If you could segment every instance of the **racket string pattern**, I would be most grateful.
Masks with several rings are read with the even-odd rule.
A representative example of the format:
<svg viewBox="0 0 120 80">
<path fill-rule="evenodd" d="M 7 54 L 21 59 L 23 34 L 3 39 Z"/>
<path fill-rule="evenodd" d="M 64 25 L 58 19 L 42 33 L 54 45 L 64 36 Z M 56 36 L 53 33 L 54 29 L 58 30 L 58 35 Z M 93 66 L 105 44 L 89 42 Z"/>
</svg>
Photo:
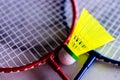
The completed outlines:
<svg viewBox="0 0 120 80">
<path fill-rule="evenodd" d="M 68 33 L 66 31 L 68 26 L 65 19 L 64 12 L 65 14 L 64 7 L 66 5 L 62 4 L 66 1 L 62 0 L 61 1 L 51 0 L 46 2 L 46 0 L 40 0 L 42 1 L 36 0 L 29 0 L 31 1 L 23 0 L 19 1 L 15 0 L 10 0 L 12 1 L 7 0 L 5 0 L 0 1 L 0 10 L 1 11 L 0 14 L 0 48 L 0 67 L 16 67 L 29 64 L 40 59 L 48 53 L 53 50 L 58 46 L 59 46 L 61 42 L 65 39 Z"/>
</svg>

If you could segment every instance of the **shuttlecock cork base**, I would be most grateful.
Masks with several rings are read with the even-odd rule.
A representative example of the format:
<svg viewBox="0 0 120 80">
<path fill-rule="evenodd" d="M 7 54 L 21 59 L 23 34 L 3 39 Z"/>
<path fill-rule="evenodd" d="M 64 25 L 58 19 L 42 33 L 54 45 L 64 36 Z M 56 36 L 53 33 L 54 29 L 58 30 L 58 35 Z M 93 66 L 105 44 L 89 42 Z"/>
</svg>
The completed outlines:
<svg viewBox="0 0 120 80">
<path fill-rule="evenodd" d="M 69 65 L 73 64 L 76 60 L 63 48 L 62 48 L 59 53 L 58 56 L 58 57 L 60 61 L 63 65 Z"/>
<path fill-rule="evenodd" d="M 74 63 L 75 61 L 79 59 L 79 56 L 77 56 L 69 49 L 67 45 L 64 45 L 64 46 L 60 51 L 58 55 L 58 57 L 61 63 L 65 65 L 70 65 Z"/>
</svg>

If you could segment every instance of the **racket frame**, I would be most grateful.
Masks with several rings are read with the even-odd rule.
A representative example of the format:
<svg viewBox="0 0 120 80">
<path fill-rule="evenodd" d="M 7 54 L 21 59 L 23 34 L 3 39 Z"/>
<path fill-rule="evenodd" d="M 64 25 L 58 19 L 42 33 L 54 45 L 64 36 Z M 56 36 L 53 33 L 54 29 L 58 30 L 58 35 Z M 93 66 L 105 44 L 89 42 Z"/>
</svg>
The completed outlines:
<svg viewBox="0 0 120 80">
<path fill-rule="evenodd" d="M 26 70 L 31 69 L 40 65 L 46 62 L 52 67 L 54 71 L 56 71 L 63 80 L 69 80 L 68 76 L 65 74 L 64 73 L 60 67 L 54 59 L 56 55 L 57 52 L 58 54 L 58 52 L 62 47 L 64 45 L 68 43 L 66 42 L 68 42 L 70 38 L 72 33 L 73 33 L 73 29 L 74 30 L 78 15 L 77 16 L 78 11 L 77 10 L 76 1 L 74 0 L 70 0 L 71 2 L 73 14 L 72 25 L 70 31 L 70 32 L 67 37 L 60 45 L 61 46 L 59 46 L 53 51 L 49 53 L 37 61 L 34 62 L 23 66 L 17 67 L 7 67 L 3 68 L 5 67 L 0 67 L 0 72 L 7 73 L 14 72 L 18 72 Z"/>
</svg>

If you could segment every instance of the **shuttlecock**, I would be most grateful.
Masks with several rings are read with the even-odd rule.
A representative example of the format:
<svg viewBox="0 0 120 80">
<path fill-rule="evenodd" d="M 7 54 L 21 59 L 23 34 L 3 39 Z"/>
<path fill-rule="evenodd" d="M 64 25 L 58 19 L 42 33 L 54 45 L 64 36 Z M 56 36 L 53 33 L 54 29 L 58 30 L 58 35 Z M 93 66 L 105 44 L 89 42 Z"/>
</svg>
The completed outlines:
<svg viewBox="0 0 120 80">
<path fill-rule="evenodd" d="M 66 65 L 69 65 L 75 62 L 79 57 L 79 55 L 83 54 L 91 50 L 93 50 L 109 42 L 114 40 L 114 39 L 106 30 L 91 14 L 85 9 L 83 9 L 81 14 L 80 18 L 79 18 L 74 30 L 69 41 L 67 45 L 65 45 L 63 49 L 60 51 L 58 56 L 60 61 L 62 61 L 60 62 Z"/>
</svg>

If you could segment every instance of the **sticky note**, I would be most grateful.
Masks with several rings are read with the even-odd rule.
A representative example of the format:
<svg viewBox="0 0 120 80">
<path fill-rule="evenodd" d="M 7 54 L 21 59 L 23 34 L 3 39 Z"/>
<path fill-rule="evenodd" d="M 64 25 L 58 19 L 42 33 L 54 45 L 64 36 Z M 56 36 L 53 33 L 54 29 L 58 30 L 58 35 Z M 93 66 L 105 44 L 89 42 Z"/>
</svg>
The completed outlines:
<svg viewBox="0 0 120 80">
<path fill-rule="evenodd" d="M 91 14 L 85 9 L 83 9 L 81 14 L 76 25 L 71 37 L 67 45 L 68 48 L 77 56 L 78 56 L 87 52 L 91 50 L 93 50 L 97 48 L 102 46 L 107 43 L 114 40 L 114 39 L 106 30 Z"/>
</svg>

